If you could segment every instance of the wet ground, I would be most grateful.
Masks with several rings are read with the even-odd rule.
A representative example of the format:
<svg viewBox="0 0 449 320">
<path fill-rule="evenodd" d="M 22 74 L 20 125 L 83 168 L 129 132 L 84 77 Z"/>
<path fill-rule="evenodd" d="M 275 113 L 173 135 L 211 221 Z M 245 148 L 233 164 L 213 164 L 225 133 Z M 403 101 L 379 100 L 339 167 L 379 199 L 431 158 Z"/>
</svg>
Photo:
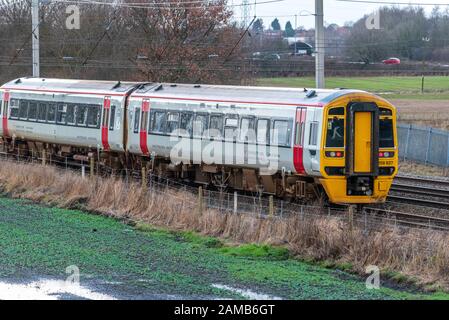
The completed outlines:
<svg viewBox="0 0 449 320">
<path fill-rule="evenodd" d="M 78 211 L 44 207 L 27 201 L 0 198 L 0 299 L 218 299 L 387 299 L 428 298 L 428 295 L 383 287 L 378 290 L 368 290 L 365 285 L 365 279 L 345 272 L 321 267 L 289 258 L 284 249 L 250 245 L 237 248 L 226 246 L 219 240 L 184 232 L 170 232 L 149 227 L 142 231 L 113 219 Z M 79 270 L 79 285 L 77 274 Z"/>
</svg>

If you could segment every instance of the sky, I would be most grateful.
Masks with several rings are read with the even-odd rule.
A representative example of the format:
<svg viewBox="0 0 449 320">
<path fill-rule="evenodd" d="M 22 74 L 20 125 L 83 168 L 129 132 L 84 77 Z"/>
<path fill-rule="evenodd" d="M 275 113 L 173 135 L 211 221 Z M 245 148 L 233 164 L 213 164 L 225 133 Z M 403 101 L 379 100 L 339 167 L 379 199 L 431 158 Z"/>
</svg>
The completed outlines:
<svg viewBox="0 0 449 320">
<path fill-rule="evenodd" d="M 283 28 L 289 19 L 295 28 L 295 19 L 294 15 L 297 14 L 298 18 L 297 26 L 304 26 L 308 28 L 314 27 L 314 17 L 310 15 L 314 10 L 315 0 L 287 0 L 271 3 L 262 3 L 268 0 L 257 0 L 256 10 L 254 10 L 254 0 L 248 0 L 253 4 L 251 10 L 251 17 L 255 14 L 264 20 L 265 27 L 269 26 L 274 18 L 278 17 Z M 351 21 L 355 22 L 366 14 L 370 14 L 383 5 L 381 4 L 359 3 L 344 2 L 336 0 L 324 0 L 324 19 L 326 24 L 335 23 L 342 25 L 346 22 Z M 442 4 L 449 4 L 449 0 L 376 0 L 376 2 L 389 2 L 430 4 L 428 5 L 423 5 L 427 13 L 430 13 L 435 3 Z M 243 16 L 241 7 L 235 6 L 233 11 L 237 20 Z M 242 0 L 228 0 L 230 4 L 238 5 L 242 3 Z M 446 7 L 440 6 L 441 10 Z M 399 7 L 406 7 L 406 5 L 402 5 Z M 386 6 L 392 6 L 390 3 Z"/>
</svg>

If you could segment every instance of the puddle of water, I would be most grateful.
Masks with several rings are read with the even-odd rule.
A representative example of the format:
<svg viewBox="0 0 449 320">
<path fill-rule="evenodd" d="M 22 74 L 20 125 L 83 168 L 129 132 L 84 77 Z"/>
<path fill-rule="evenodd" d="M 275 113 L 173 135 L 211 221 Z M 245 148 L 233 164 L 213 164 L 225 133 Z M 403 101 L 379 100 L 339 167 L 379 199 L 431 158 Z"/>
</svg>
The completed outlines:
<svg viewBox="0 0 449 320">
<path fill-rule="evenodd" d="M 212 287 L 219 289 L 226 290 L 231 292 L 236 293 L 244 297 L 245 298 L 252 300 L 282 300 L 282 298 L 280 297 L 255 292 L 248 289 L 244 289 L 234 288 L 226 285 L 218 284 L 212 284 Z"/>
<path fill-rule="evenodd" d="M 34 282 L 26 284 L 17 284 L 4 282 L 0 282 L 0 300 L 58 300 L 61 296 L 69 294 L 83 299 L 102 300 L 116 300 L 112 296 L 96 292 L 89 289 L 73 283 L 66 283 L 65 281 L 57 280 L 43 280 Z"/>
</svg>

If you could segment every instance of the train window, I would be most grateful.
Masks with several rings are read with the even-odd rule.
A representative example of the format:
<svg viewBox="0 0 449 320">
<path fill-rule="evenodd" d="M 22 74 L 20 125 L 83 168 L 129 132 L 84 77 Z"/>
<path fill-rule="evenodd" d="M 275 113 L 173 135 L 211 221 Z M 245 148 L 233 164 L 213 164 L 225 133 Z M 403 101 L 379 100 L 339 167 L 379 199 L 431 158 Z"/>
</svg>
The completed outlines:
<svg viewBox="0 0 449 320">
<path fill-rule="evenodd" d="M 168 114 L 167 129 L 167 133 L 170 134 L 171 134 L 179 128 L 179 113 L 177 112 L 169 112 Z"/>
<path fill-rule="evenodd" d="M 393 120 L 390 118 L 386 118 L 384 119 L 380 119 L 379 126 L 379 147 L 382 148 L 392 148 L 394 147 L 393 126 Z"/>
<path fill-rule="evenodd" d="M 300 122 L 297 122 L 295 126 L 295 145 L 302 146 L 303 144 L 304 127 L 304 123 Z"/>
<path fill-rule="evenodd" d="M 223 129 L 224 118 L 223 115 L 211 115 L 210 117 L 209 136 L 209 137 L 213 138 L 222 137 Z"/>
<path fill-rule="evenodd" d="M 344 118 L 334 117 L 332 118 L 328 118 L 327 127 L 326 143 L 326 147 L 333 148 L 343 148 L 344 146 L 344 136 L 345 128 L 344 130 L 345 123 Z"/>
<path fill-rule="evenodd" d="M 331 115 L 344 115 L 345 112 L 344 107 L 336 107 L 338 108 L 333 108 L 329 110 L 328 114 Z"/>
<path fill-rule="evenodd" d="M 135 133 L 139 133 L 140 114 L 140 110 L 141 110 L 140 108 L 136 108 L 135 111 L 134 128 L 133 132 Z"/>
<path fill-rule="evenodd" d="M 11 99 L 10 102 L 10 118 L 13 119 L 17 119 L 19 115 L 19 100 L 13 99 Z M 6 111 L 6 108 L 5 109 Z"/>
<path fill-rule="evenodd" d="M 20 102 L 19 109 L 19 118 L 22 119 L 27 119 L 28 115 L 28 101 L 21 100 Z"/>
<path fill-rule="evenodd" d="M 225 127 L 224 131 L 225 139 L 228 140 L 235 141 L 238 136 L 238 115 L 227 115 L 226 119 L 225 120 Z"/>
<path fill-rule="evenodd" d="M 76 124 L 79 126 L 86 126 L 87 120 L 87 113 L 88 107 L 84 105 L 78 105 L 76 109 Z"/>
<path fill-rule="evenodd" d="M 98 105 L 90 105 L 88 106 L 87 117 L 87 125 L 90 127 L 97 127 L 98 129 L 99 123 L 100 113 L 100 109 Z"/>
<path fill-rule="evenodd" d="M 165 133 L 167 121 L 167 113 L 163 111 L 159 111 L 153 110 L 151 112 L 152 118 L 152 122 L 151 131 L 157 133 Z"/>
<path fill-rule="evenodd" d="M 73 104 L 69 104 L 67 105 L 66 120 L 67 124 L 74 125 L 75 123 L 75 105 Z"/>
<path fill-rule="evenodd" d="M 28 120 L 35 121 L 37 117 L 37 103 L 35 102 L 30 102 L 29 105 L 28 116 Z"/>
<path fill-rule="evenodd" d="M 314 146 L 316 146 L 318 141 L 318 127 L 319 123 L 317 122 L 312 122 L 310 125 L 309 141 L 309 145 Z"/>
<path fill-rule="evenodd" d="M 259 119 L 257 122 L 257 143 L 260 144 L 269 144 L 269 123 L 270 123 L 268 119 Z"/>
<path fill-rule="evenodd" d="M 379 108 L 379 114 L 382 116 L 392 116 L 392 111 L 389 109 L 383 108 Z"/>
<path fill-rule="evenodd" d="M 255 131 L 255 119 L 253 118 L 248 118 L 244 117 L 241 121 L 240 134 L 239 140 L 243 142 L 255 142 L 256 138 Z"/>
<path fill-rule="evenodd" d="M 180 129 L 186 132 L 183 133 L 186 134 L 189 136 L 193 135 L 192 134 L 193 122 L 193 113 L 184 113 L 184 112 L 181 114 Z"/>
<path fill-rule="evenodd" d="M 288 121 L 284 120 L 276 120 L 274 121 L 273 130 L 272 143 L 276 145 L 284 146 L 288 146 L 289 142 L 290 130 Z"/>
<path fill-rule="evenodd" d="M 38 106 L 38 110 L 37 119 L 39 121 L 44 122 L 46 121 L 47 111 L 47 104 L 42 102 L 40 102 Z"/>
<path fill-rule="evenodd" d="M 114 105 L 112 105 L 110 109 L 110 115 L 109 130 L 114 130 L 115 120 L 115 116 L 116 106 Z"/>
<path fill-rule="evenodd" d="M 65 104 L 58 104 L 57 111 L 57 115 L 56 119 L 57 123 L 64 124 L 66 123 L 66 119 L 67 105 Z"/>
<path fill-rule="evenodd" d="M 56 104 L 49 104 L 48 107 L 47 118 L 47 122 L 55 123 L 56 114 L 56 110 L 57 108 Z"/>
<path fill-rule="evenodd" d="M 104 128 L 108 128 L 109 122 L 109 115 L 110 109 L 103 108 L 103 118 L 102 127 Z"/>
<path fill-rule="evenodd" d="M 142 131 L 149 132 L 148 124 L 149 120 L 149 112 L 147 111 L 142 111 L 141 118 L 141 122 L 140 129 L 141 133 Z"/>
<path fill-rule="evenodd" d="M 197 114 L 193 123 L 193 135 L 196 137 L 200 137 L 207 131 L 208 127 L 208 116 L 204 114 Z"/>
</svg>

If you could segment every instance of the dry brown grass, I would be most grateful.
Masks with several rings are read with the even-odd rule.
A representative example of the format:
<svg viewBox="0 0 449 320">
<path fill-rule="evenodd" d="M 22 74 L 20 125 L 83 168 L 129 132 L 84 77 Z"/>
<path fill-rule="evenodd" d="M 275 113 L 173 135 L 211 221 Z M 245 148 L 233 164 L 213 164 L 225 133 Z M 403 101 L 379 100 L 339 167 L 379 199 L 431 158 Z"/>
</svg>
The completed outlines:
<svg viewBox="0 0 449 320">
<path fill-rule="evenodd" d="M 441 177 L 449 177 L 449 168 L 432 165 L 428 164 L 428 165 L 421 164 L 410 161 L 399 161 L 399 174 L 412 175 L 424 176 Z"/>
<path fill-rule="evenodd" d="M 449 102 L 446 100 L 421 100 L 399 99 L 393 99 L 392 102 L 398 109 L 398 121 L 404 123 L 437 128 L 445 130 L 449 130 Z"/>
<path fill-rule="evenodd" d="M 168 189 L 164 192 L 143 190 L 138 183 L 127 184 L 123 181 L 115 178 L 106 178 L 84 179 L 75 173 L 65 172 L 49 167 L 2 162 L 0 166 L 0 187 L 12 197 L 20 197 L 65 208 L 79 208 L 128 221 L 143 222 L 176 230 L 193 230 L 203 234 L 225 238 L 234 242 L 243 242 L 264 243 L 287 246 L 293 254 L 302 258 L 331 261 L 335 263 L 350 263 L 355 271 L 362 273 L 367 265 L 376 265 L 384 269 L 400 272 L 418 279 L 421 284 L 434 284 L 449 289 L 449 234 L 427 230 L 401 230 L 387 227 L 381 231 L 360 229 L 356 226 L 351 230 L 345 220 L 322 216 L 297 216 L 283 219 L 275 218 L 262 219 L 252 215 L 226 214 L 211 210 L 206 210 L 200 216 L 196 207 L 196 197 L 190 193 Z"/>
</svg>

